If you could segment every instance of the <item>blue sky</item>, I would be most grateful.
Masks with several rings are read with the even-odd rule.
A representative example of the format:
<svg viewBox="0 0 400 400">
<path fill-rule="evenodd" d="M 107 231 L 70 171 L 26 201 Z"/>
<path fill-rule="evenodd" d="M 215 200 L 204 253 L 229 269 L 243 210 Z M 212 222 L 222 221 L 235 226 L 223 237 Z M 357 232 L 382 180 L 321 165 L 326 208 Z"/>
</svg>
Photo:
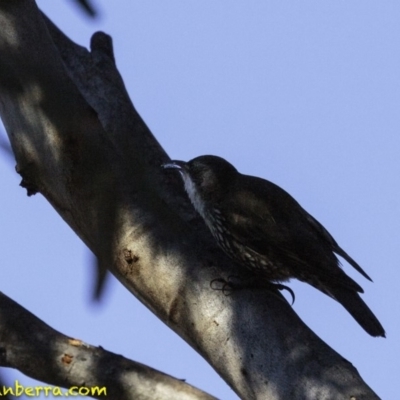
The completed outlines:
<svg viewBox="0 0 400 400">
<path fill-rule="evenodd" d="M 291 1 L 245 0 L 188 2 L 184 1 L 95 1 L 102 15 L 98 20 L 90 21 L 69 2 L 41 0 L 38 4 L 59 27 L 78 43 L 87 46 L 93 31 L 102 30 L 112 35 L 117 63 L 135 105 L 154 134 L 172 158 L 187 160 L 202 154 L 215 154 L 229 159 L 241 172 L 263 177 L 278 184 L 290 193 L 329 230 L 339 243 L 366 271 L 375 281 L 371 284 L 344 262 L 345 271 L 365 288 L 364 299 L 381 321 L 387 332 L 387 339 L 375 339 L 368 336 L 340 305 L 307 285 L 297 282 L 290 283 L 296 294 L 295 311 L 320 337 L 354 365 L 365 380 L 382 398 L 394 398 L 400 353 L 399 292 L 400 271 L 398 264 L 400 205 L 399 153 L 400 147 L 400 3 L 393 1 Z M 13 163 L 3 157 L 0 161 L 3 194 L 0 198 L 0 260 L 3 272 L 3 291 L 53 327 L 66 334 L 126 356 L 180 378 L 222 399 L 238 399 L 231 390 L 193 349 L 160 322 L 113 278 L 101 307 L 90 303 L 92 273 L 87 249 L 40 194 L 29 199 L 18 185 L 20 180 Z M 33 381 L 12 371 L 6 371 L 10 381 L 17 378 L 26 385 Z"/>
</svg>

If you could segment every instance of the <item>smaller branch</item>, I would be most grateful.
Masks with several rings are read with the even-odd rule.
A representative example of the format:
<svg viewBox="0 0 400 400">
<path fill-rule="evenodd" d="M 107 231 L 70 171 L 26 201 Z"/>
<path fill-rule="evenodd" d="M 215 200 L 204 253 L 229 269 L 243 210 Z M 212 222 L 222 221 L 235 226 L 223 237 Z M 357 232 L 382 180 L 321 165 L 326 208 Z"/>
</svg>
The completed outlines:
<svg viewBox="0 0 400 400">
<path fill-rule="evenodd" d="M 172 400 L 176 399 L 193 400 L 215 400 L 214 397 L 184 382 L 137 362 L 127 359 L 122 356 L 109 352 L 100 347 L 91 346 L 79 340 L 68 337 L 58 332 L 49 326 L 5 295 L 0 292 L 0 366 L 14 368 L 35 379 L 60 387 L 69 388 L 73 386 L 91 388 L 95 387 L 106 388 L 107 394 L 92 395 L 97 398 L 117 399 L 121 400 L 130 399 Z"/>
<path fill-rule="evenodd" d="M 86 0 L 75 0 L 75 2 L 86 14 L 88 16 L 92 18 L 96 17 L 97 16 L 97 12 L 95 8 L 93 6 L 90 1 Z"/>
</svg>

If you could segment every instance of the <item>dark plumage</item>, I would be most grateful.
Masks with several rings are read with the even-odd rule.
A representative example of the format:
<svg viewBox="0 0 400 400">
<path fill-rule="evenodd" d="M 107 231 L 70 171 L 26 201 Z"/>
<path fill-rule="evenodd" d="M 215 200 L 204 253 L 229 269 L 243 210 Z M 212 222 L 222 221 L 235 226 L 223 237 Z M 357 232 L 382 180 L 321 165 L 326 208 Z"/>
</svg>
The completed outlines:
<svg viewBox="0 0 400 400">
<path fill-rule="evenodd" d="M 268 280 L 282 282 L 294 277 L 308 283 L 341 303 L 364 329 L 372 336 L 386 336 L 383 327 L 357 293 L 363 293 L 363 289 L 340 268 L 336 254 L 342 257 L 367 279 L 372 280 L 365 272 L 336 242 L 326 229 L 300 206 L 298 202 L 285 191 L 271 182 L 257 177 L 240 174 L 235 167 L 222 158 L 214 156 L 200 156 L 188 162 L 175 161 L 165 164 L 163 168 L 177 168 L 181 174 L 188 194 L 195 208 L 203 218 L 221 248 L 233 259 L 248 268 L 251 272 Z"/>
</svg>

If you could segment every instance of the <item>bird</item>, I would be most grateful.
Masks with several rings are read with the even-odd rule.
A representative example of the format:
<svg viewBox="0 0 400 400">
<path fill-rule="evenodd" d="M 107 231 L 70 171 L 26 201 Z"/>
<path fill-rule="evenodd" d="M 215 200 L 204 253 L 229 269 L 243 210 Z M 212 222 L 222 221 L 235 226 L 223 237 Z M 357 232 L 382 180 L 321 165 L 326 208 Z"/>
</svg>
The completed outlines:
<svg viewBox="0 0 400 400">
<path fill-rule="evenodd" d="M 373 281 L 368 275 L 338 244 L 329 232 L 312 216 L 287 192 L 275 184 L 263 178 L 242 174 L 230 163 L 221 157 L 212 155 L 202 155 L 187 161 L 172 160 L 162 165 L 163 169 L 171 169 L 179 171 L 189 199 L 206 224 L 220 248 L 236 263 L 253 276 L 271 282 L 281 283 L 294 278 L 309 284 L 340 303 L 352 316 L 367 333 L 374 337 L 385 337 L 385 331 L 380 322 L 358 294 L 364 292 L 360 285 L 344 272 L 337 256 L 341 257 L 367 279 Z"/>
</svg>

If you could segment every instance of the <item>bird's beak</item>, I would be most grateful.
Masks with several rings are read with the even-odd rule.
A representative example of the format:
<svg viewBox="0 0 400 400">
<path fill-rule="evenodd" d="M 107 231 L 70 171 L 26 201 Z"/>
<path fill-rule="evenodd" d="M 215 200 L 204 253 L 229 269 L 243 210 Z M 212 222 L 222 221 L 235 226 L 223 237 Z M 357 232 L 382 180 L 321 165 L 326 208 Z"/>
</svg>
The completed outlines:
<svg viewBox="0 0 400 400">
<path fill-rule="evenodd" d="M 186 167 L 186 162 L 177 160 L 171 160 L 170 162 L 162 164 L 161 167 L 164 169 L 177 169 L 181 171 L 182 170 Z"/>
</svg>

